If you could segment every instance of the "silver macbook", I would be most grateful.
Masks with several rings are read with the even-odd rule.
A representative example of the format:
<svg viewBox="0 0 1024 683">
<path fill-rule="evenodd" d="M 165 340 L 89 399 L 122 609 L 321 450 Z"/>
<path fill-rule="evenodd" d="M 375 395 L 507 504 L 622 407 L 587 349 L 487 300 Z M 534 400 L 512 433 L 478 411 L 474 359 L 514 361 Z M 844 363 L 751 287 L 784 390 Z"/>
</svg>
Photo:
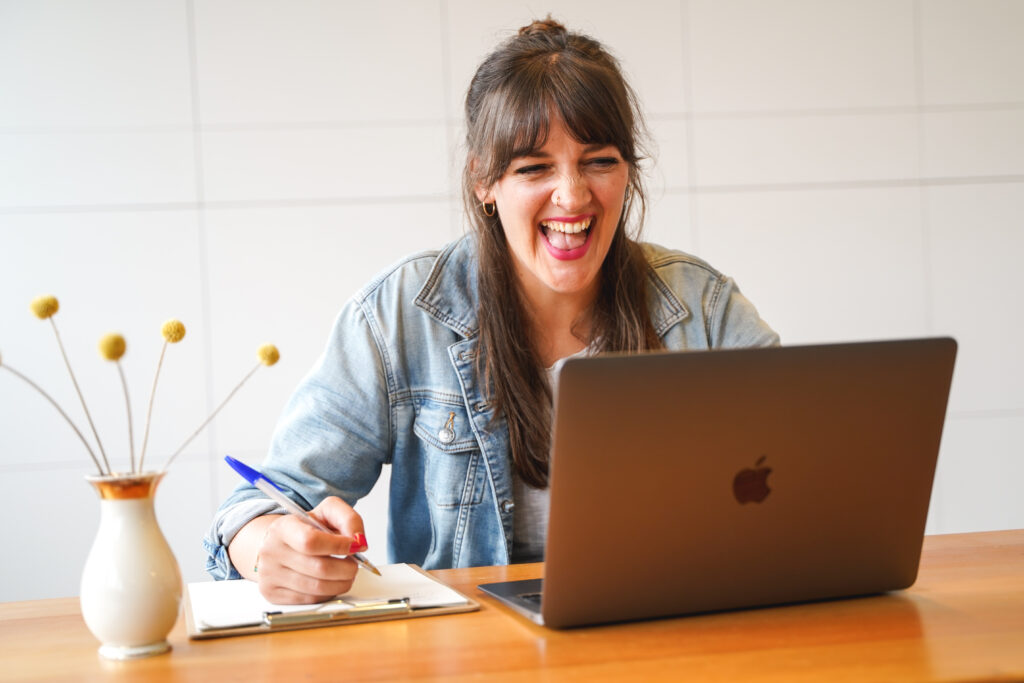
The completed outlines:
<svg viewBox="0 0 1024 683">
<path fill-rule="evenodd" d="M 872 594 L 905 588 L 915 582 L 957 345 L 951 338 L 923 339 L 771 348 L 603 356 L 568 360 L 561 371 L 556 392 L 550 477 L 550 512 L 543 579 L 479 586 L 536 622 L 555 628 Z"/>
</svg>

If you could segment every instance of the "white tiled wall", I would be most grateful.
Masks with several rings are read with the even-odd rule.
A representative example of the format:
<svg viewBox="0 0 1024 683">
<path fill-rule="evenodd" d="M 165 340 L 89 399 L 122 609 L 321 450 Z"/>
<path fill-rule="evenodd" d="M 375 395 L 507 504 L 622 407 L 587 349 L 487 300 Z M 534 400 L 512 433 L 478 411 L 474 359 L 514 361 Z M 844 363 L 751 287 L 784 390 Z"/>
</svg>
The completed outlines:
<svg viewBox="0 0 1024 683">
<path fill-rule="evenodd" d="M 602 40 L 619 56 L 648 113 L 656 157 L 650 174 L 649 239 L 698 253 L 735 278 L 788 343 L 949 334 L 962 344 L 929 522 L 930 533 L 1024 526 L 1024 506 L 1012 483 L 1024 475 L 1024 363 L 1021 359 L 1024 225 L 1024 4 L 1018 0 L 722 0 L 550 1 L 413 0 L 369 3 L 251 0 L 0 0 L 0 351 L 5 362 L 46 386 L 84 428 L 84 420 L 47 324 L 29 315 L 27 303 L 42 292 L 61 300 L 58 324 L 107 450 L 117 463 L 127 461 L 126 417 L 116 370 L 95 355 L 95 340 L 106 331 L 122 331 L 130 347 L 124 359 L 138 434 L 160 348 L 159 325 L 171 316 L 187 323 L 187 339 L 168 350 L 157 397 L 149 458 L 161 463 L 250 368 L 258 345 L 271 340 L 283 350 L 280 364 L 260 371 L 173 467 L 158 496 L 158 514 L 188 581 L 204 578 L 199 540 L 217 502 L 236 483 L 219 458 L 228 452 L 257 463 L 290 390 L 313 362 L 340 304 L 374 273 L 409 252 L 441 244 L 461 232 L 458 183 L 461 100 L 475 65 L 497 40 L 546 12 Z M 46 403 L 8 373 L 0 371 L 0 474 L 9 518 L 0 531 L 0 601 L 73 595 L 98 519 L 98 504 L 81 477 L 91 469 L 81 444 Z M 372 557 L 384 561 L 386 494 L 384 481 L 359 507 L 368 521 Z"/>
</svg>

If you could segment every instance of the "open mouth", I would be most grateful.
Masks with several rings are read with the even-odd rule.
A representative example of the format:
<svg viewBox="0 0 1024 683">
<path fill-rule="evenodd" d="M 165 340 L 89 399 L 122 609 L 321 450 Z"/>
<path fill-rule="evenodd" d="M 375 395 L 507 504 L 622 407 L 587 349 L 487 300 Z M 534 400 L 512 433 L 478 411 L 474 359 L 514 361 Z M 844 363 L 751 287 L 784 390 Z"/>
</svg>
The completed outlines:
<svg viewBox="0 0 1024 683">
<path fill-rule="evenodd" d="M 550 220 L 544 220 L 539 223 L 549 245 L 557 250 L 566 251 L 572 251 L 585 245 L 589 237 L 591 228 L 595 219 L 595 216 L 589 216 L 576 221 Z"/>
</svg>

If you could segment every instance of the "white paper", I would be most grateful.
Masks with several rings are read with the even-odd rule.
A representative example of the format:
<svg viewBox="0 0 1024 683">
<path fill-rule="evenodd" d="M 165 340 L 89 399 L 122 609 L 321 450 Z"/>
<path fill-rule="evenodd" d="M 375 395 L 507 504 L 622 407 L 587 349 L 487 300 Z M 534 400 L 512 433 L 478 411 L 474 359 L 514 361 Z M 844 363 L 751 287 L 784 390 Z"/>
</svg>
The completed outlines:
<svg viewBox="0 0 1024 683">
<path fill-rule="evenodd" d="M 339 611 L 338 603 L 328 603 L 297 605 L 279 605 L 269 602 L 260 594 L 256 583 L 243 579 L 237 580 L 188 583 L 188 592 L 192 613 L 197 629 L 205 631 L 262 624 L 264 612 L 278 611 L 284 613 L 315 610 L 322 606 L 327 611 Z M 342 597 L 353 602 L 390 600 L 408 598 L 412 609 L 466 604 L 466 600 L 452 589 L 406 564 L 380 565 L 381 578 L 362 568 L 357 574 L 351 590 Z"/>
</svg>

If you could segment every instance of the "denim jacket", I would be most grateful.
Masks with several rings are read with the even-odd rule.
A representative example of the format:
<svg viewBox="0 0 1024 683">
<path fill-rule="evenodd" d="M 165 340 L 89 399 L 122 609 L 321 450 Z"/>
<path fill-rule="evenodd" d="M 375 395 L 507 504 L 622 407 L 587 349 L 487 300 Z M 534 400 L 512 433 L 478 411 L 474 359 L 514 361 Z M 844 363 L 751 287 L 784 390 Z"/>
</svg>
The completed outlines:
<svg viewBox="0 0 1024 683">
<path fill-rule="evenodd" d="M 390 466 L 388 561 L 415 563 L 427 569 L 508 564 L 513 540 L 513 482 L 506 423 L 494 416 L 477 369 L 478 340 L 478 299 L 475 239 L 466 236 L 440 251 L 413 255 L 381 274 L 344 306 L 335 323 L 325 352 L 291 397 L 275 431 L 263 470 L 301 505 L 311 509 L 327 496 L 338 496 L 353 505 L 372 489 L 384 466 Z M 654 328 L 666 347 L 673 350 L 778 344 L 778 338 L 731 280 L 693 256 L 646 243 L 642 246 L 652 267 L 648 298 Z M 222 503 L 203 542 L 209 556 L 206 569 L 216 578 L 239 578 L 226 553 L 235 532 L 257 515 L 280 511 L 257 490 L 243 483 Z"/>
</svg>

